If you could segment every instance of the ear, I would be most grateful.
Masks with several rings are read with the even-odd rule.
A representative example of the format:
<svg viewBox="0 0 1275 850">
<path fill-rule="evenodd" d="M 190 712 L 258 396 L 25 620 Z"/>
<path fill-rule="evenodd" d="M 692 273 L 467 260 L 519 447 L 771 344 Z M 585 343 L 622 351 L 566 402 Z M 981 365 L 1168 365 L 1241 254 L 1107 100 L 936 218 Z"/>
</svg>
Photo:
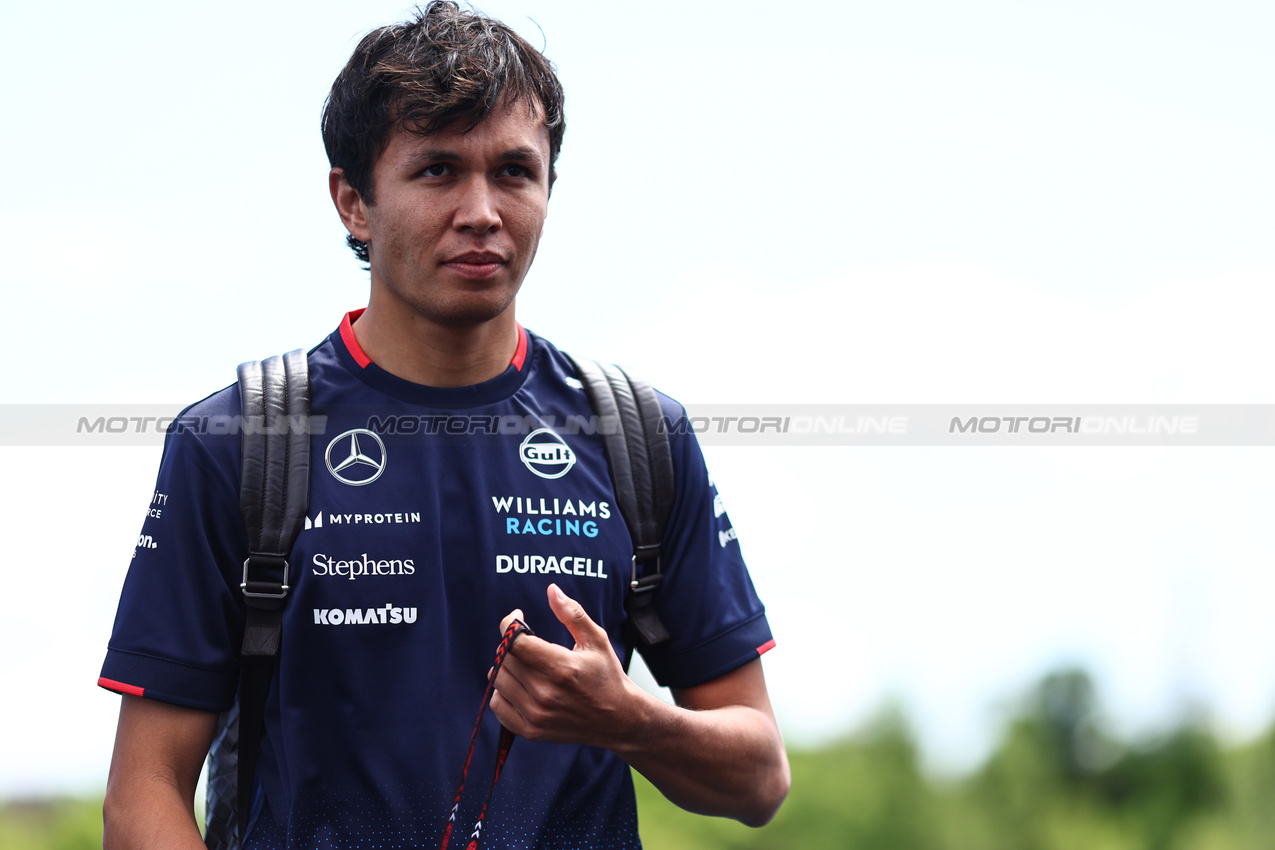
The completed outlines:
<svg viewBox="0 0 1275 850">
<path fill-rule="evenodd" d="M 345 227 L 353 237 L 366 242 L 370 240 L 370 230 L 368 224 L 367 207 L 360 194 L 346 179 L 342 168 L 332 168 L 329 175 L 330 193 L 337 211 Z"/>
</svg>

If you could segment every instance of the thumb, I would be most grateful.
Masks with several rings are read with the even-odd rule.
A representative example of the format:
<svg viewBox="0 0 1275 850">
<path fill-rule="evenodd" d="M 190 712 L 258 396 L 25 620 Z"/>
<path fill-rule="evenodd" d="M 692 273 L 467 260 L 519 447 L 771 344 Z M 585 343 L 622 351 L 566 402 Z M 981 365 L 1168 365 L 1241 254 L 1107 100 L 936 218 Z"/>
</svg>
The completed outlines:
<svg viewBox="0 0 1275 850">
<path fill-rule="evenodd" d="M 551 609 L 557 618 L 568 630 L 579 648 L 591 648 L 607 641 L 606 633 L 588 615 L 581 604 L 568 596 L 555 584 L 550 584 L 547 591 L 548 598 Z"/>
</svg>

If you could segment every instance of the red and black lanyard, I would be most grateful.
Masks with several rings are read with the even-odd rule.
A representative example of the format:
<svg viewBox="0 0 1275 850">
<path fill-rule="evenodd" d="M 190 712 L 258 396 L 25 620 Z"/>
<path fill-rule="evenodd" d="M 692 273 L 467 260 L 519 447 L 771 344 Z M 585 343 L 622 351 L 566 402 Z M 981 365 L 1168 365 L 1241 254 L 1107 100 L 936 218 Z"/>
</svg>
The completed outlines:
<svg viewBox="0 0 1275 850">
<path fill-rule="evenodd" d="M 471 736 L 466 757 L 447 823 L 440 842 L 439 850 L 448 850 L 450 840 L 458 813 L 482 720 L 493 694 L 496 677 L 515 638 L 523 634 L 535 634 L 522 620 L 515 619 L 505 631 L 500 642 Z M 484 802 L 477 819 L 465 850 L 478 850 L 484 819 L 490 805 L 495 786 L 514 740 L 515 735 L 501 724 L 500 737 L 494 774 Z"/>
</svg>

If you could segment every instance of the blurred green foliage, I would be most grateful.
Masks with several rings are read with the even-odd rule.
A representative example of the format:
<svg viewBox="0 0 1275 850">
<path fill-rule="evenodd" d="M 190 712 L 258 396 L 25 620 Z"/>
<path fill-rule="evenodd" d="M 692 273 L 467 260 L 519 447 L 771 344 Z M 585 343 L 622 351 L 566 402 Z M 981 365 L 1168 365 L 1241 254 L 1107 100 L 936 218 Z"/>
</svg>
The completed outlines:
<svg viewBox="0 0 1275 850">
<path fill-rule="evenodd" d="M 0 848 L 7 850 L 93 850 L 102 846 L 102 819 L 100 799 L 90 800 L 57 799 L 37 801 L 11 802 L 0 805 Z"/>
<path fill-rule="evenodd" d="M 901 711 L 888 710 L 862 730 L 825 748 L 790 753 L 794 789 L 773 823 L 756 830 L 726 820 L 690 815 L 669 803 L 641 777 L 636 777 L 642 838 L 650 850 L 988 850 L 1265 850 L 1275 845 L 1275 731 L 1242 747 L 1223 749 L 1204 725 L 1188 721 L 1158 738 L 1122 742 L 1105 725 L 1091 679 L 1078 669 L 1049 674 L 1025 697 L 1004 728 L 996 748 L 981 767 L 966 777 L 944 781 L 927 776 Z M 101 847 L 100 801 L 58 800 L 0 804 L 0 848 L 7 850 L 77 850 Z"/>
</svg>

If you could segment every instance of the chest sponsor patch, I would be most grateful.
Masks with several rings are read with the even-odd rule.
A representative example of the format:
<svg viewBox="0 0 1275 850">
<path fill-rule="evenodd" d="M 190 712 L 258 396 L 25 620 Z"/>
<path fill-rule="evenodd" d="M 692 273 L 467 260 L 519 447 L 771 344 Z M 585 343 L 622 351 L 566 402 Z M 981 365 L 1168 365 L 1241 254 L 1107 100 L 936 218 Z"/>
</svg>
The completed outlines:
<svg viewBox="0 0 1275 850">
<path fill-rule="evenodd" d="M 401 607 L 388 604 L 383 606 L 368 608 L 333 608 L 329 609 L 319 608 L 313 609 L 314 621 L 315 625 L 382 625 L 411 624 L 416 622 L 419 610 L 415 607 Z"/>
<path fill-rule="evenodd" d="M 495 566 L 497 574 L 546 574 L 569 575 L 605 579 L 609 577 L 603 560 L 586 557 L 568 556 L 516 555 L 496 555 Z"/>
<path fill-rule="evenodd" d="M 575 454 L 560 436 L 550 428 L 540 428 L 530 433 L 522 442 L 519 448 L 519 456 L 526 468 L 539 477 L 547 479 L 558 479 L 567 474 L 576 462 Z"/>
<path fill-rule="evenodd" d="M 312 575 L 321 577 L 330 576 L 352 580 L 364 577 L 415 575 L 414 559 L 409 558 L 401 558 L 379 559 L 371 558 L 365 553 L 353 559 L 337 559 L 322 553 L 316 553 L 312 558 Z"/>
</svg>

